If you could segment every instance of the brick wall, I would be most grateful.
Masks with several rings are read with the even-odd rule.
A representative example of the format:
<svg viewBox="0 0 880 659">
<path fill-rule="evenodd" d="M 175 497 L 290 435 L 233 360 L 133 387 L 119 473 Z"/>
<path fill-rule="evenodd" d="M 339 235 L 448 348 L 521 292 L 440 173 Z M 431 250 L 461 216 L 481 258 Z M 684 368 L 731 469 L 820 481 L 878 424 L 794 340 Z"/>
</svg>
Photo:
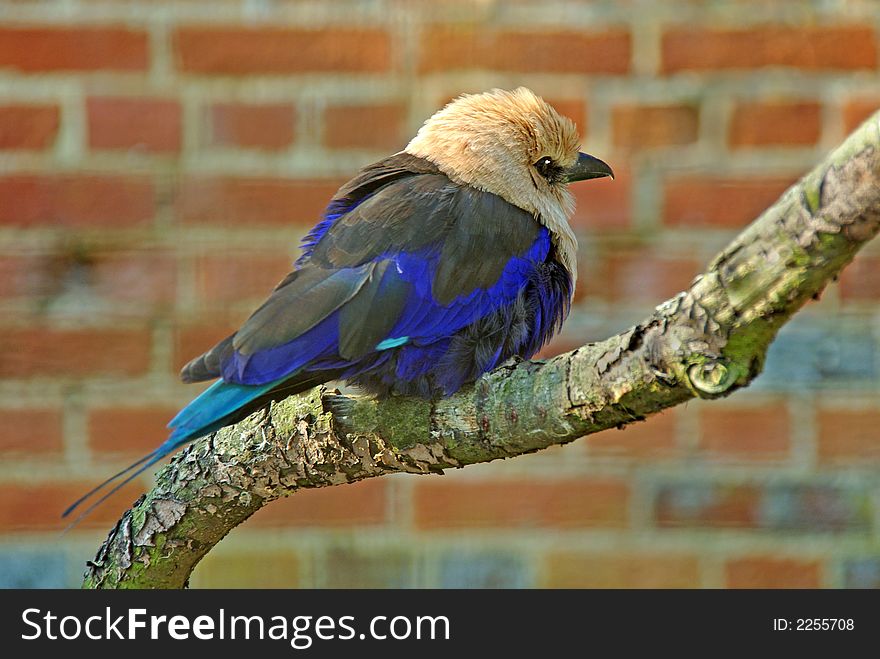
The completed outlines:
<svg viewBox="0 0 880 659">
<path fill-rule="evenodd" d="M 687 284 L 714 252 L 880 104 L 877 4 L 869 0 L 757 3 L 744 0 L 482 2 L 205 0 L 0 2 L 0 507 L 0 585 L 72 585 L 119 513 L 150 483 L 151 476 L 129 487 L 73 532 L 61 537 L 57 515 L 75 496 L 162 440 L 164 423 L 199 390 L 176 381 L 177 368 L 237 325 L 287 270 L 302 236 L 337 186 L 361 166 L 401 148 L 427 116 L 458 93 L 527 84 L 579 123 L 585 149 L 612 163 L 619 178 L 576 186 L 581 278 L 576 309 L 549 354 L 619 331 Z M 541 586 L 822 587 L 879 586 L 880 391 L 880 249 L 872 245 L 823 296 L 784 328 L 756 385 L 722 402 L 693 402 L 623 431 L 612 431 L 545 453 L 428 478 L 401 476 L 302 494 L 270 506 L 220 544 L 193 576 L 197 586 Z"/>
</svg>

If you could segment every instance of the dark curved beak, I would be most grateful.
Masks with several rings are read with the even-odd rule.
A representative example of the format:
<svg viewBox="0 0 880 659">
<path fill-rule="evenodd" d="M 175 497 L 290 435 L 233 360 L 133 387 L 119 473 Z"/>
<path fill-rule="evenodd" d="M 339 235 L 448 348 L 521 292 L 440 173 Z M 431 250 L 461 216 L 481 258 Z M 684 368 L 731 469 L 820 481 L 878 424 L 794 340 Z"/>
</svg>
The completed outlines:
<svg viewBox="0 0 880 659">
<path fill-rule="evenodd" d="M 579 153 L 577 162 L 565 171 L 565 181 L 568 183 L 609 176 L 613 179 L 614 174 L 610 166 L 601 160 L 585 153 Z"/>
</svg>

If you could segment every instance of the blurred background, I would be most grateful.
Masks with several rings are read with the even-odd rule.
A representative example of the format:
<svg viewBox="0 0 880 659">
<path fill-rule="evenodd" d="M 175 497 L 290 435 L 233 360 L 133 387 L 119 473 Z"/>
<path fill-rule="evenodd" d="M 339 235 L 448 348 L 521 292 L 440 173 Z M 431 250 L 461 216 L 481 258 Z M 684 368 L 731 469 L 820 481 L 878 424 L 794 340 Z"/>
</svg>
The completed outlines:
<svg viewBox="0 0 880 659">
<path fill-rule="evenodd" d="M 585 150 L 613 164 L 618 179 L 576 185 L 580 265 L 576 308 L 548 356 L 621 331 L 687 285 L 721 247 L 880 104 L 878 38 L 880 3 L 869 0 L 757 1 L 637 0 L 460 1 L 370 0 L 1 0 L 0 13 L 0 586 L 74 586 L 114 521 L 152 482 L 152 474 L 131 485 L 66 536 L 58 514 L 78 495 L 162 441 L 166 421 L 200 390 L 177 381 L 178 368 L 236 327 L 290 268 L 300 237 L 316 222 L 328 197 L 359 167 L 401 149 L 428 116 L 459 93 L 527 85 L 577 122 Z M 270 505 L 220 543 L 192 576 L 196 587 L 880 587 L 880 241 L 875 241 L 826 292 L 783 329 L 756 384 L 724 401 L 690 403 L 621 431 L 608 431 L 548 452 L 429 477 L 395 476 L 299 495 Z"/>
</svg>

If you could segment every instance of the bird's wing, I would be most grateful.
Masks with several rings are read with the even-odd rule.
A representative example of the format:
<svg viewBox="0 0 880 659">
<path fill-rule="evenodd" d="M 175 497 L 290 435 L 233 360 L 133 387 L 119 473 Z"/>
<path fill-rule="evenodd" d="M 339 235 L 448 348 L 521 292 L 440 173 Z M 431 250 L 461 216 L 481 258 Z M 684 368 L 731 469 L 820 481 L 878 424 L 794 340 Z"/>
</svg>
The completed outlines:
<svg viewBox="0 0 880 659">
<path fill-rule="evenodd" d="M 448 336 L 515 297 L 527 278 L 527 263 L 544 259 L 550 248 L 548 234 L 530 214 L 489 193 L 454 183 L 441 173 L 412 173 L 392 178 L 364 197 L 356 198 L 347 212 L 342 212 L 315 237 L 299 270 L 290 274 L 232 338 L 202 358 L 213 356 L 225 381 L 246 384 L 263 384 L 305 367 L 342 368 L 372 353 L 414 341 L 427 344 Z"/>
<path fill-rule="evenodd" d="M 427 160 L 401 152 L 364 168 L 353 178 L 339 189 L 329 203 L 322 220 L 302 239 L 302 254 L 297 261 L 295 270 L 280 282 L 271 296 L 253 315 L 266 320 L 274 311 L 265 311 L 267 307 L 283 308 L 288 306 L 294 315 L 303 311 L 299 306 L 289 306 L 296 303 L 297 288 L 306 282 L 300 280 L 293 289 L 282 292 L 299 277 L 298 273 L 308 262 L 314 247 L 334 223 L 342 216 L 350 212 L 379 189 L 393 182 L 421 174 L 439 174 L 438 168 Z M 240 335 L 241 331 L 227 337 L 205 353 L 191 360 L 181 370 L 180 376 L 183 381 L 189 383 L 211 380 L 221 376 L 223 364 L 228 363 L 234 354 L 233 341 Z M 283 318 L 278 318 L 277 327 L 283 327 Z M 256 329 L 260 324 L 255 320 L 250 326 Z M 271 333 L 267 332 L 265 336 L 267 340 L 266 345 L 270 345 L 269 337 Z"/>
</svg>

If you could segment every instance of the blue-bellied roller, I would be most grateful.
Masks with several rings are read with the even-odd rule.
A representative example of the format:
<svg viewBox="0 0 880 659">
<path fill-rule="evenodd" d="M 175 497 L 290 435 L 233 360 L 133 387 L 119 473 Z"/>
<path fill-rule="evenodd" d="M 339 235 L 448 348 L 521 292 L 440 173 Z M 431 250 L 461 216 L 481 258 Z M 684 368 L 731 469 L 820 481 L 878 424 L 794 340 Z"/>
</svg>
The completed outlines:
<svg viewBox="0 0 880 659">
<path fill-rule="evenodd" d="M 576 126 L 527 88 L 461 96 L 429 118 L 403 151 L 363 168 L 330 199 L 323 217 L 303 240 L 302 252 L 291 271 L 238 331 L 186 365 L 180 374 L 184 382 L 216 381 L 171 419 L 169 437 L 149 454 L 89 492 L 64 512 L 65 516 L 108 485 L 123 479 L 88 510 L 165 456 L 193 440 L 236 422 L 263 406 L 330 380 L 344 380 L 377 396 L 402 395 L 436 399 L 450 395 L 512 357 L 530 358 L 558 331 L 569 310 L 576 280 L 576 238 L 568 223 L 575 207 L 568 183 L 613 175 L 609 165 L 580 151 Z"/>
</svg>

